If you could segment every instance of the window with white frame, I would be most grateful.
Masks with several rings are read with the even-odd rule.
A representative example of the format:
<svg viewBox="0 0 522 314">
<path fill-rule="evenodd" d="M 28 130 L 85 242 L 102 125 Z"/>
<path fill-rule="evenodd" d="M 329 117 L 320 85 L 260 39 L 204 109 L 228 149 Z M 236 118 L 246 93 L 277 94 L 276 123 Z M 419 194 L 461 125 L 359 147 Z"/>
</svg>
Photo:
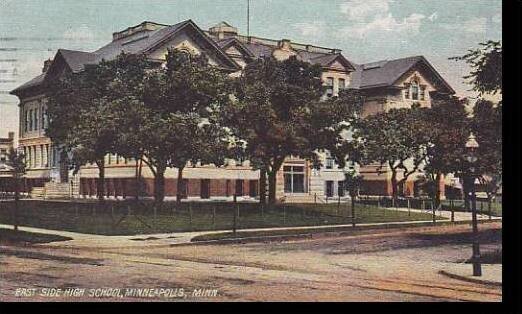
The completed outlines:
<svg viewBox="0 0 522 314">
<path fill-rule="evenodd" d="M 346 80 L 343 78 L 339 78 L 338 83 L 339 81 L 339 91 L 340 91 L 346 88 Z"/>
<path fill-rule="evenodd" d="M 411 84 L 411 94 L 412 100 L 419 100 L 419 85 L 417 81 L 413 81 Z"/>
<path fill-rule="evenodd" d="M 327 97 L 332 97 L 334 92 L 334 78 L 332 77 L 327 77 L 326 80 L 326 93 Z"/>
</svg>

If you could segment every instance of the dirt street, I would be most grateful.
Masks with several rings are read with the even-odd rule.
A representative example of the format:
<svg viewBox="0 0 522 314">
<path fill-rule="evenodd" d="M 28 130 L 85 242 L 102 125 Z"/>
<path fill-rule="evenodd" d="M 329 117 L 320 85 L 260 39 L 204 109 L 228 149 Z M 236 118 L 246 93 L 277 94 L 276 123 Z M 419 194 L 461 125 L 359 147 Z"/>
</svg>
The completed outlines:
<svg viewBox="0 0 522 314">
<path fill-rule="evenodd" d="M 0 246 L 0 301 L 502 301 L 501 287 L 452 279 L 437 273 L 441 270 L 454 266 L 472 268 L 462 262 L 471 256 L 470 225 L 449 226 L 416 228 L 398 231 L 375 231 L 375 234 L 266 243 L 211 245 L 159 246 L 145 240 L 139 247 L 99 248 L 94 240 L 91 247 L 73 247 L 64 245 Z M 484 253 L 502 248 L 502 223 L 481 224 L 481 249 Z"/>
</svg>

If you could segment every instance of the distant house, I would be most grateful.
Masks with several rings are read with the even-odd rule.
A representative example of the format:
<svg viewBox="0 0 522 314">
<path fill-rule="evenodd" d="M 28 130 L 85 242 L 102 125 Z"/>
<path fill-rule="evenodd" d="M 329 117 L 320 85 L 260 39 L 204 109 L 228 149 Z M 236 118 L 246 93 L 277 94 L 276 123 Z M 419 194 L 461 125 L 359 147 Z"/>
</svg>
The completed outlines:
<svg viewBox="0 0 522 314">
<path fill-rule="evenodd" d="M 206 54 L 211 64 L 229 72 L 231 77 L 238 77 L 246 65 L 257 58 L 271 55 L 281 61 L 295 55 L 300 60 L 320 65 L 323 69 L 322 80 L 328 88 L 325 97 L 334 97 L 344 88 L 355 88 L 363 90 L 368 98 L 363 110 L 366 115 L 396 107 L 406 107 L 417 101 L 430 106 L 430 95 L 436 93 L 455 93 L 424 57 L 416 57 L 359 65 L 348 60 L 339 49 L 296 43 L 288 39 L 275 40 L 239 34 L 236 28 L 225 22 L 220 23 L 208 30 L 202 30 L 193 21 L 189 20 L 173 25 L 145 22 L 113 34 L 113 41 L 93 52 L 74 51 L 59 49 L 53 60 L 46 61 L 41 75 L 10 92 L 20 98 L 20 145 L 25 152 L 28 168 L 27 175 L 28 189 L 45 185 L 50 181 L 66 183 L 72 180 L 76 193 L 86 197 L 96 195 L 97 168 L 92 165 L 85 165 L 76 176 L 71 177 L 60 157 L 60 152 L 45 134 L 47 120 L 44 82 L 52 80 L 66 72 L 80 72 L 86 64 L 96 64 L 103 59 L 110 60 L 115 58 L 123 51 L 130 54 L 145 53 L 150 60 L 163 64 L 168 48 L 177 48 L 192 54 Z M 328 197 L 345 197 L 343 182 L 349 166 L 341 170 L 327 152 L 320 152 L 323 166 L 320 170 L 312 170 L 310 163 L 298 157 L 291 157 L 286 160 L 278 176 L 277 196 L 288 201 L 305 202 Z M 234 193 L 245 199 L 255 199 L 259 193 L 259 172 L 252 170 L 248 161 L 236 161 L 230 160 L 227 167 L 219 168 L 209 165 L 186 168 L 184 175 L 186 184 L 182 193 L 191 199 L 230 199 Z M 111 155 L 106 157 L 107 195 L 117 197 L 130 196 L 136 193 L 133 189 L 135 161 Z M 375 175 L 375 169 L 370 168 L 361 169 L 373 193 L 385 195 L 390 193 L 388 175 Z M 166 194 L 173 197 L 177 194 L 176 187 L 177 169 L 168 169 L 166 176 Z M 143 172 L 148 196 L 153 194 L 153 175 L 145 167 Z"/>
<path fill-rule="evenodd" d="M 0 138 L 0 192 L 6 190 L 9 182 L 12 176 L 11 168 L 8 164 L 9 152 L 13 147 L 14 143 L 14 132 L 9 132 L 7 138 Z"/>
</svg>

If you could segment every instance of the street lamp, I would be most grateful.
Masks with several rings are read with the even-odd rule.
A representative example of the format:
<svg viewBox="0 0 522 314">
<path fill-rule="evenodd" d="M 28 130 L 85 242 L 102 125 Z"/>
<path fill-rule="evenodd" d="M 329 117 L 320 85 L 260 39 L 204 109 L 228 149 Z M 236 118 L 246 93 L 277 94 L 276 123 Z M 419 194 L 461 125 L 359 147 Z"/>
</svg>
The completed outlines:
<svg viewBox="0 0 522 314">
<path fill-rule="evenodd" d="M 476 173 L 475 165 L 477 161 L 477 156 L 476 151 L 479 146 L 478 142 L 476 141 L 475 136 L 471 133 L 465 146 L 466 148 L 466 154 L 465 158 L 468 163 L 467 180 L 464 182 L 468 182 L 469 188 L 469 195 L 471 199 L 471 204 L 473 236 L 472 253 L 473 276 L 482 276 L 482 273 L 480 261 L 480 253 L 478 233 L 478 227 L 476 207 L 476 198 L 475 183 Z M 469 202 L 467 202 L 468 206 L 469 208 Z"/>
</svg>

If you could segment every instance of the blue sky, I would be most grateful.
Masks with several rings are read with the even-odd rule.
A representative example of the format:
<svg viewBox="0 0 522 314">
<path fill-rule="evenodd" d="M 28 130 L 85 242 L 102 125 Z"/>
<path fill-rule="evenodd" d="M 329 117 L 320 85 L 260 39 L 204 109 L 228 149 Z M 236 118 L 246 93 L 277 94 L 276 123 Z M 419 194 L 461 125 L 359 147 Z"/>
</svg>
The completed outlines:
<svg viewBox="0 0 522 314">
<path fill-rule="evenodd" d="M 461 54 L 489 39 L 496 40 L 502 38 L 502 10 L 501 0 L 265 0 L 251 0 L 251 35 L 277 39 L 288 38 L 294 41 L 341 49 L 350 61 L 358 63 L 416 55 L 424 55 L 458 92 L 462 96 L 474 96 L 462 79 L 470 69 L 447 58 Z M 0 0 L 0 136 L 5 136 L 8 129 L 18 129 L 17 98 L 4 93 L 39 74 L 44 60 L 53 56 L 58 48 L 93 51 L 111 40 L 112 33 L 147 20 L 168 24 L 173 24 L 191 18 L 202 28 L 206 29 L 223 20 L 239 28 L 240 33 L 246 33 L 246 0 L 85 0 L 81 1 L 65 0 Z"/>
</svg>

